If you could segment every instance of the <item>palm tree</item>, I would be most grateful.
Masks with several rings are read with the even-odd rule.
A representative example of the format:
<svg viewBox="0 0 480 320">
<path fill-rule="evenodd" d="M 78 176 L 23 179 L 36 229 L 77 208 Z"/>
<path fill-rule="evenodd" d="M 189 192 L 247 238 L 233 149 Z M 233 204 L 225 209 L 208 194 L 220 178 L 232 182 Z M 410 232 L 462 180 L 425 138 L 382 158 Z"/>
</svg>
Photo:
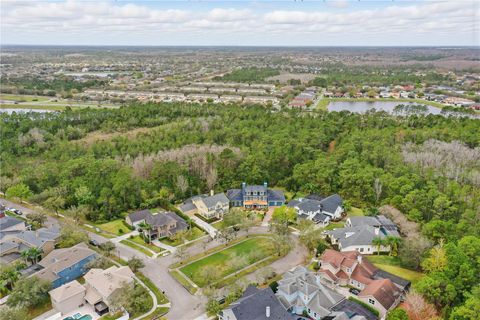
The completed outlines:
<svg viewBox="0 0 480 320">
<path fill-rule="evenodd" d="M 3 277 L 7 283 L 5 284 L 11 288 L 13 288 L 14 285 L 20 277 L 20 272 L 14 268 L 10 268 L 12 269 L 8 269 L 4 274 Z"/>
<path fill-rule="evenodd" d="M 380 247 L 385 244 L 385 240 L 379 237 L 375 237 L 372 241 L 372 244 L 376 246 L 377 250 L 377 254 L 379 255 L 380 253 Z"/>
<path fill-rule="evenodd" d="M 21 253 L 21 256 L 24 260 L 27 265 L 28 265 L 29 257 L 29 249 L 25 249 L 27 250 L 23 250 Z"/>
<path fill-rule="evenodd" d="M 398 253 L 398 247 L 401 241 L 401 239 L 397 237 L 389 236 L 388 235 L 385 239 L 385 243 L 390 246 L 390 251 L 389 255 L 391 255 L 396 256 Z"/>
<path fill-rule="evenodd" d="M 151 243 L 151 235 L 152 225 L 149 224 L 145 222 L 141 222 L 138 226 L 142 229 L 144 235 L 145 235 L 145 231 L 148 231 L 148 235 L 149 243 Z"/>
<path fill-rule="evenodd" d="M 29 252 L 29 257 L 32 261 L 33 264 L 36 264 L 41 256 L 42 256 L 43 252 L 43 250 L 35 247 L 33 247 L 28 250 Z"/>
</svg>

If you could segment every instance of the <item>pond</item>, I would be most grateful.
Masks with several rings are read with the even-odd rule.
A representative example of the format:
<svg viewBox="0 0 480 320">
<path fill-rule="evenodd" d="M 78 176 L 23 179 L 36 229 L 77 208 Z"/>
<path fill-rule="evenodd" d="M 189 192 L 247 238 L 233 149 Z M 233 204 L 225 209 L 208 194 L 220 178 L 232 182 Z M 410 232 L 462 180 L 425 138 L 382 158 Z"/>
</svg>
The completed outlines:
<svg viewBox="0 0 480 320">
<path fill-rule="evenodd" d="M 370 110 L 375 109 L 378 111 L 385 111 L 392 114 L 397 113 L 394 108 L 399 105 L 413 106 L 414 105 L 419 105 L 421 104 L 409 102 L 383 101 L 366 102 L 364 101 L 331 101 L 328 106 L 328 111 L 334 111 L 338 112 L 343 111 L 348 111 L 356 113 L 364 113 Z M 419 114 L 441 114 L 442 109 L 428 105 L 421 105 L 425 107 L 424 110 L 418 111 Z"/>
</svg>

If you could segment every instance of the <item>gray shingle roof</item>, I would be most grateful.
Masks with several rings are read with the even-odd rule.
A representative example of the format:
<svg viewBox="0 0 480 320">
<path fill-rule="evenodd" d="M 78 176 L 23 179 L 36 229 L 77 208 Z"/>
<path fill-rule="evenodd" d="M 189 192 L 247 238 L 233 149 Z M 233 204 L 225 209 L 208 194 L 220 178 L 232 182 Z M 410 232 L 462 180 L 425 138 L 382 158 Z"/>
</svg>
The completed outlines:
<svg viewBox="0 0 480 320">
<path fill-rule="evenodd" d="M 146 209 L 144 210 L 142 210 L 134 212 L 128 215 L 128 216 L 133 224 L 134 223 L 142 220 L 146 220 L 149 215 L 151 215 L 151 214 L 150 210 Z"/>
<path fill-rule="evenodd" d="M 0 219 L 0 231 L 5 230 L 15 225 L 23 223 L 23 221 L 14 217 L 6 216 L 1 218 Z"/>
<path fill-rule="evenodd" d="M 323 211 L 329 212 L 333 214 L 336 210 L 338 207 L 343 205 L 343 201 L 341 197 L 337 194 L 334 194 L 320 201 L 323 206 Z"/>
<path fill-rule="evenodd" d="M 220 193 L 212 196 L 208 196 L 204 198 L 203 197 L 203 201 L 208 208 L 214 207 L 216 204 L 220 202 L 224 204 L 229 202 L 229 200 L 228 199 L 224 193 Z"/>
<path fill-rule="evenodd" d="M 268 190 L 268 201 L 280 201 L 285 202 L 285 197 L 283 192 L 279 190 L 269 189 Z"/>
<path fill-rule="evenodd" d="M 270 307 L 270 315 L 269 320 L 293 320 L 296 318 L 288 312 L 279 301 L 269 286 L 268 288 L 260 290 L 260 289 L 247 289 L 244 295 L 238 300 L 230 305 L 229 309 L 231 309 L 237 320 L 266 320 L 266 308 Z"/>
<path fill-rule="evenodd" d="M 231 201 L 243 201 L 242 189 L 229 189 L 227 192 L 227 198 Z"/>
<path fill-rule="evenodd" d="M 309 308 L 321 316 L 325 316 L 329 314 L 329 309 L 345 298 L 344 297 L 320 283 L 317 279 L 314 273 L 302 266 L 299 266 L 285 273 L 282 279 L 278 281 L 278 289 L 277 296 L 282 297 L 281 301 L 286 301 L 287 297 L 282 293 L 284 292 L 289 296 L 296 293 L 300 293 L 308 295 L 314 294 L 310 301 L 303 300 L 299 294 L 297 300 L 293 302 L 293 304 L 307 308 Z"/>
<path fill-rule="evenodd" d="M 383 239 L 389 236 L 399 237 L 398 232 L 391 232 L 380 227 L 378 235 L 375 232 L 376 227 L 373 227 L 368 225 L 360 226 L 346 228 L 339 228 L 325 232 L 330 235 L 337 239 L 341 245 L 343 249 L 353 245 L 371 245 L 373 239 L 379 237 Z"/>
<path fill-rule="evenodd" d="M 386 271 L 379 269 L 375 272 L 375 273 L 373 277 L 375 279 L 389 279 L 403 290 L 408 290 L 411 284 L 411 282 L 407 280 L 392 274 Z"/>
</svg>

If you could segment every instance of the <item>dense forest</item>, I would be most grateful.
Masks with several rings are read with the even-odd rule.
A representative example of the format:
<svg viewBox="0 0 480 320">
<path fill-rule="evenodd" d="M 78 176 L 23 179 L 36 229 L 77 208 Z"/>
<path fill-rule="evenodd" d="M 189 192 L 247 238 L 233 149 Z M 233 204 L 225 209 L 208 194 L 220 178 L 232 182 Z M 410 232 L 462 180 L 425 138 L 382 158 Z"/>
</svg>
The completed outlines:
<svg viewBox="0 0 480 320">
<path fill-rule="evenodd" d="M 418 285 L 418 290 L 449 319 L 473 319 L 466 316 L 471 308 L 480 304 L 476 292 L 480 291 L 480 176 L 480 120 L 436 115 L 391 116 L 385 113 L 354 114 L 319 111 L 307 114 L 296 111 L 275 111 L 261 107 L 228 105 L 138 104 L 118 109 L 98 109 L 68 110 L 58 113 L 1 114 L 1 190 L 9 196 L 28 199 L 56 210 L 77 206 L 88 207 L 87 218 L 96 222 L 110 220 L 138 207 L 153 207 L 165 202 L 176 203 L 192 195 L 212 189 L 219 191 L 240 186 L 241 182 L 258 183 L 268 181 L 270 185 L 283 188 L 295 194 L 319 193 L 325 195 L 338 193 L 351 204 L 364 209 L 388 205 L 402 211 L 408 219 L 421 225 L 421 233 L 439 249 L 443 263 L 426 251 L 422 266 L 427 275 Z"/>
</svg>

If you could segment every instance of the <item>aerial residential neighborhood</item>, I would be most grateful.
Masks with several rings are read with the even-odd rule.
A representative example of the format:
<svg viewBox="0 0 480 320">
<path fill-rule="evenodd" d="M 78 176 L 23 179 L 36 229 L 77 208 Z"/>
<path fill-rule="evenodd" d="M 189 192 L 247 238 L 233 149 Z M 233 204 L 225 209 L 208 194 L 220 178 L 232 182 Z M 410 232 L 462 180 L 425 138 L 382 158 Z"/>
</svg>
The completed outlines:
<svg viewBox="0 0 480 320">
<path fill-rule="evenodd" d="M 0 22 L 0 320 L 480 320 L 480 11 L 479 0 L 379 1 L 330 0 L 318 1 L 165 1 L 1 0 Z"/>
</svg>

